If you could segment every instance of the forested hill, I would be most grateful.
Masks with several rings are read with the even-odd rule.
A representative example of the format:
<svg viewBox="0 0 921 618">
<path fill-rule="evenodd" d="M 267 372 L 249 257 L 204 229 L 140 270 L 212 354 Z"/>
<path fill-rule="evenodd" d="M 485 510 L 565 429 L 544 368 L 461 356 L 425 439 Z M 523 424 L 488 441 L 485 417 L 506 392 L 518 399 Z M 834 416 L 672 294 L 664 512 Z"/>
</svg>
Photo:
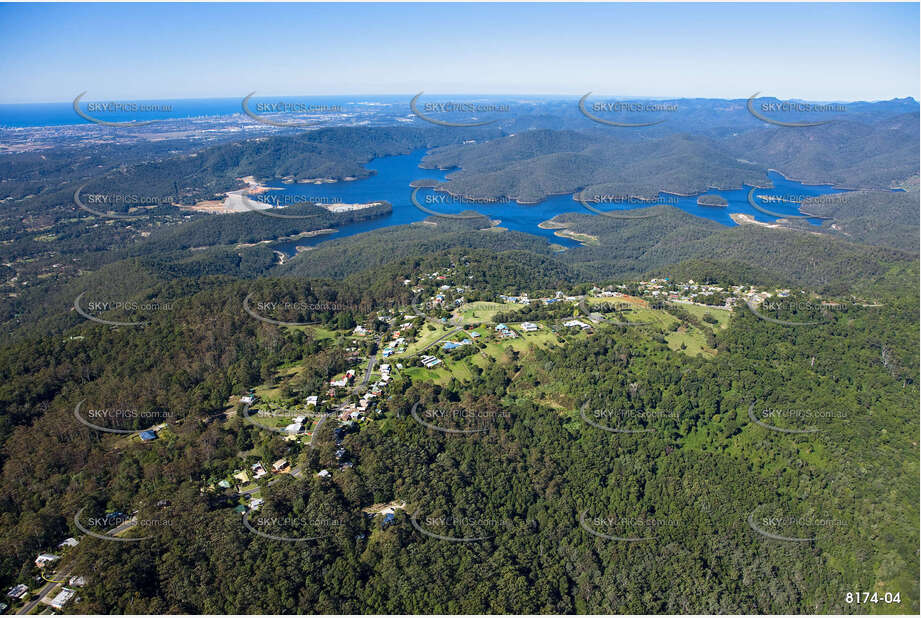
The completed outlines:
<svg viewBox="0 0 921 618">
<path fill-rule="evenodd" d="M 138 193 L 143 195 L 168 196 L 180 203 L 190 203 L 245 186 L 238 179 L 247 175 L 268 183 L 295 182 L 317 179 L 342 180 L 346 178 L 362 178 L 372 174 L 363 165 L 375 157 L 408 153 L 414 150 L 461 142 L 461 136 L 444 128 L 376 127 L 359 128 L 333 127 L 294 135 L 261 138 L 210 147 L 199 152 L 123 167 L 93 180 L 86 188 L 87 193 Z M 495 131 L 483 128 L 473 134 L 490 137 L 496 135 Z"/>
<path fill-rule="evenodd" d="M 91 613 L 391 612 L 395 613 L 550 612 L 846 612 L 843 591 L 881 581 L 902 593 L 900 611 L 917 612 L 917 447 L 918 353 L 915 335 L 916 289 L 881 296 L 879 307 L 855 307 L 807 330 L 783 329 L 742 310 L 713 335 L 716 355 L 689 356 L 664 344 L 664 332 L 599 325 L 593 337 L 561 335 L 561 345 L 506 354 L 470 375 L 444 384 L 405 378 L 396 381 L 378 416 L 342 441 L 356 465 L 339 471 L 331 425 L 318 432 L 316 449 L 304 448 L 300 462 L 310 473 L 265 487 L 260 517 L 312 522 L 321 517 L 338 523 L 332 536 L 304 543 L 285 543 L 251 534 L 224 495 L 204 488 L 240 465 L 241 454 L 270 462 L 290 452 L 282 437 L 221 414 L 231 396 L 274 378 L 277 367 L 301 369 L 308 390 L 341 371 L 344 340 L 320 333 L 377 321 L 370 309 L 391 306 L 382 289 L 364 288 L 362 278 L 384 281 L 383 273 L 357 273 L 347 282 L 306 282 L 300 279 L 214 282 L 199 289 L 184 281 L 164 290 L 176 303 L 170 311 L 152 313 L 140 329 L 89 323 L 0 348 L 2 481 L 0 495 L 6 524 L 0 531 L 0 578 L 11 586 L 39 550 L 75 533 L 72 515 L 84 507 L 97 514 L 133 506 L 142 520 L 162 522 L 140 543 L 115 543 L 84 536 L 70 566 L 90 576 L 75 610 Z M 514 284 L 540 265 L 530 255 L 471 250 L 443 256 L 418 256 L 392 268 L 391 277 L 418 275 L 453 264 L 462 267 L 466 281 Z M 170 429 L 152 444 L 133 444 L 91 430 L 74 419 L 74 406 L 82 400 L 168 412 Z M 318 329 L 280 327 L 250 318 L 242 306 L 247 294 L 349 307 L 349 320 L 316 313 Z M 409 413 L 419 401 L 438 406 L 490 406 L 503 412 L 486 433 L 459 437 L 424 428 Z M 835 411 L 818 434 L 792 435 L 766 430 L 748 419 L 752 397 L 761 408 Z M 606 432 L 579 419 L 584 404 L 591 409 L 634 409 L 660 412 L 649 421 L 653 432 L 631 435 Z M 418 533 L 410 518 L 432 520 L 500 522 L 491 537 L 475 543 L 450 543 Z M 762 537 L 747 524 L 753 513 L 762 519 L 778 516 L 826 523 L 809 543 L 782 543 Z M 656 522 L 644 543 L 612 542 L 585 529 L 617 535 L 613 521 Z M 393 501 L 407 502 L 387 527 L 360 509 Z M 336 471 L 328 480 L 313 473 L 326 467 Z M 548 270 L 547 285 L 567 272 Z"/>
<path fill-rule="evenodd" d="M 733 188 L 745 184 L 766 186 L 768 181 L 763 168 L 739 160 L 709 138 L 676 134 L 652 140 L 643 140 L 581 135 L 573 132 L 531 131 L 481 144 L 450 146 L 434 150 L 423 159 L 423 165 L 441 168 L 461 167 L 438 187 L 453 194 L 482 199 L 508 197 L 523 202 L 537 202 L 550 196 L 583 190 L 586 195 L 634 195 L 655 198 L 661 190 L 677 194 L 691 194 L 704 191 L 711 187 Z"/>
<path fill-rule="evenodd" d="M 892 269 L 912 269 L 917 262 L 917 253 L 858 244 L 831 234 L 817 234 L 797 229 L 772 229 L 751 225 L 728 228 L 666 206 L 636 212 L 660 212 L 659 216 L 627 220 L 572 213 L 557 216 L 553 220 L 566 224 L 568 229 L 595 237 L 592 243 L 555 253 L 546 242 L 530 235 L 487 228 L 476 230 L 467 225 L 435 218 L 425 223 L 386 229 L 328 242 L 289 261 L 276 269 L 279 274 L 313 277 L 341 277 L 382 264 L 398 262 L 403 258 L 456 247 L 487 248 L 499 251 L 511 249 L 526 250 L 569 268 L 574 278 L 599 279 L 641 276 L 650 272 L 661 272 L 672 265 L 689 260 L 704 259 L 733 263 L 752 274 L 757 273 L 757 282 L 810 286 L 817 289 L 840 291 L 872 284 Z"/>
<path fill-rule="evenodd" d="M 510 198 L 525 202 L 537 202 L 550 196 L 584 190 L 585 194 L 657 196 L 659 192 L 694 195 L 713 187 L 727 189 L 749 186 L 771 186 L 764 170 L 774 169 L 807 184 L 833 184 L 841 188 L 889 189 L 918 174 L 919 112 L 880 118 L 869 116 L 839 119 L 820 126 L 792 130 L 782 127 L 763 127 L 717 136 L 678 132 L 654 133 L 647 137 L 610 133 L 543 130 L 526 131 L 483 143 L 450 145 L 432 150 L 422 163 L 433 168 L 456 168 L 439 187 L 451 193 L 476 198 Z"/>
</svg>

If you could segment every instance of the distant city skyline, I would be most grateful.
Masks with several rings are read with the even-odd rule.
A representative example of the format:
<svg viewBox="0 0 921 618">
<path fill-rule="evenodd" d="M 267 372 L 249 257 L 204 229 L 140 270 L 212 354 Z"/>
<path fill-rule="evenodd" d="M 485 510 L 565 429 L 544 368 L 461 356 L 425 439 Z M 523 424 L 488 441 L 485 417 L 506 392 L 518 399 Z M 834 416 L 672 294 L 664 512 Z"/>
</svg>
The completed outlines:
<svg viewBox="0 0 921 618">
<path fill-rule="evenodd" d="M 590 90 L 598 96 L 743 99 L 753 95 L 821 101 L 869 101 L 920 96 L 918 3 L 884 4 L 379 4 L 0 4 L 0 75 L 4 87 L 0 103 L 68 102 L 86 90 L 85 101 L 238 98 L 257 90 L 259 97 L 278 96 L 468 94 L 519 96 L 580 96 Z"/>
</svg>

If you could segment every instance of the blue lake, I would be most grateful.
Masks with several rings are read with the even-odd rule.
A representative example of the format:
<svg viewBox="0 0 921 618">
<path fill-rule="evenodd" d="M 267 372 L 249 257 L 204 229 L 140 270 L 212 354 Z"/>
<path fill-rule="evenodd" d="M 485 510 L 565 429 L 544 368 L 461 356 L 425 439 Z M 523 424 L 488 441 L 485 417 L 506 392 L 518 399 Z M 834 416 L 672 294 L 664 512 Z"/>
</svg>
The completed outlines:
<svg viewBox="0 0 921 618">
<path fill-rule="evenodd" d="M 378 158 L 368 163 L 366 168 L 377 172 L 370 177 L 358 180 L 323 184 L 295 184 L 267 193 L 257 198 L 280 206 L 306 200 L 322 203 L 364 203 L 385 200 L 393 204 L 392 214 L 368 221 L 342 226 L 334 233 L 317 237 L 275 244 L 274 248 L 289 255 L 295 254 L 295 246 L 313 246 L 331 239 L 345 237 L 389 226 L 402 225 L 424 220 L 430 215 L 413 206 L 411 181 L 423 179 L 445 180 L 450 171 L 423 169 L 418 165 L 425 154 L 423 149 L 409 154 Z M 540 229 L 538 225 L 560 213 L 573 212 L 592 214 L 569 194 L 551 197 L 537 204 L 497 203 L 492 204 L 476 203 L 460 204 L 445 194 L 428 189 L 419 189 L 417 200 L 431 210 L 448 215 L 472 209 L 498 221 L 502 227 L 546 238 L 550 242 L 566 247 L 578 246 L 576 241 L 554 235 L 554 230 Z M 761 222 L 771 222 L 779 218 L 758 211 L 747 201 L 751 186 L 736 190 L 711 190 L 706 193 L 718 194 L 728 201 L 727 207 L 698 206 L 696 196 L 686 197 L 660 193 L 660 201 L 678 208 L 690 214 L 728 226 L 738 225 L 729 217 L 733 213 L 746 214 Z M 768 175 L 775 187 L 769 189 L 756 189 L 754 198 L 763 209 L 782 215 L 801 215 L 797 202 L 804 198 L 843 192 L 828 185 L 805 185 L 771 170 Z M 610 211 L 642 208 L 642 204 L 591 204 L 598 210 Z M 759 196 L 774 196 L 778 201 L 766 201 Z M 806 219 L 813 225 L 821 225 L 820 219 Z M 445 205 L 437 201 L 447 199 Z"/>
</svg>

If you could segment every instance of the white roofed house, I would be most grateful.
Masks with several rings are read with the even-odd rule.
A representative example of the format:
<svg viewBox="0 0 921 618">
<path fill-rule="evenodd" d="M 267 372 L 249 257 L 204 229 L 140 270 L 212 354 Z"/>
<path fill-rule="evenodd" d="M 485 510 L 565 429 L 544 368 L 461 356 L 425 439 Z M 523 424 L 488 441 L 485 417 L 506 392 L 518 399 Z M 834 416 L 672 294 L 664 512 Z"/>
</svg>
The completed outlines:
<svg viewBox="0 0 921 618">
<path fill-rule="evenodd" d="M 258 479 L 266 475 L 267 473 L 262 463 L 260 462 L 252 465 L 251 468 L 255 479 Z"/>
<path fill-rule="evenodd" d="M 53 554 L 43 553 L 38 556 L 35 560 L 35 565 L 39 568 L 43 568 L 46 566 L 59 560 L 61 557 Z"/>
<path fill-rule="evenodd" d="M 63 586 L 58 593 L 48 604 L 52 607 L 59 610 L 63 608 L 75 595 L 77 591 Z"/>
</svg>

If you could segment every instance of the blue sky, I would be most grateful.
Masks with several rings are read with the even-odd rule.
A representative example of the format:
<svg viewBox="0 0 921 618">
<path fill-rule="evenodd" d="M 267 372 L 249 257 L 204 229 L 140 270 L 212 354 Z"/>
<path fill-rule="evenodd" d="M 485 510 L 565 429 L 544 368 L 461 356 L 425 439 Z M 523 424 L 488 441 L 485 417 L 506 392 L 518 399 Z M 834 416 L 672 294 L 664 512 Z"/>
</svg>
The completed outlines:
<svg viewBox="0 0 921 618">
<path fill-rule="evenodd" d="M 743 98 L 759 91 L 769 96 L 818 100 L 872 100 L 919 95 L 919 4 L 607 4 L 603 5 L 547 4 L 335 4 L 122 4 L 0 5 L 0 103 L 69 101 L 86 89 L 90 100 L 120 100 L 239 97 L 256 90 L 261 95 L 409 93 L 585 94 Z"/>
</svg>

